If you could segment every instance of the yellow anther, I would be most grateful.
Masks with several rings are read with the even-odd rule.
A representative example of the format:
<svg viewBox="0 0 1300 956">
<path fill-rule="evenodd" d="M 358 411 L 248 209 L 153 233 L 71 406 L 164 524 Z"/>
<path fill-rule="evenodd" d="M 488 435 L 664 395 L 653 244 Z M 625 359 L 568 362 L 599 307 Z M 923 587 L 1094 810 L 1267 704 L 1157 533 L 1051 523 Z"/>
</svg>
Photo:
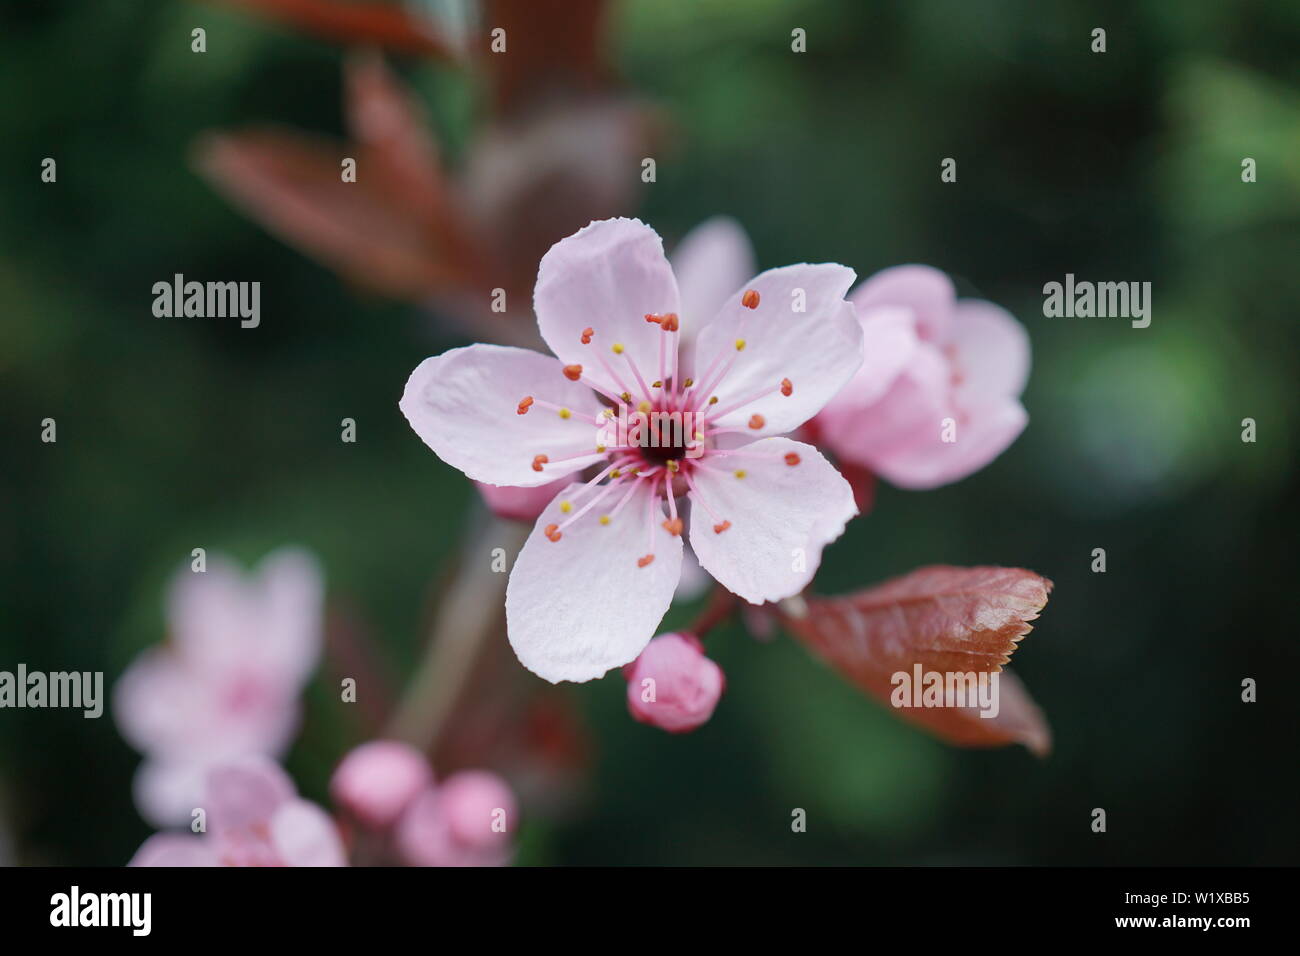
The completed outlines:
<svg viewBox="0 0 1300 956">
<path fill-rule="evenodd" d="M 624 350 L 623 344 L 619 343 L 614 343 L 611 347 L 612 352 L 615 354 L 623 354 Z"/>
<path fill-rule="evenodd" d="M 667 469 L 674 474 L 678 473 L 679 469 L 679 465 L 678 461 L 674 460 L 669 460 L 666 464 Z"/>
<path fill-rule="evenodd" d="M 688 388 L 693 386 L 694 382 L 693 378 L 687 378 L 684 382 L 684 387 Z"/>
<path fill-rule="evenodd" d="M 610 518 L 608 515 L 600 516 L 599 523 L 603 526 L 607 526 L 610 522 Z"/>
<path fill-rule="evenodd" d="M 569 409 L 565 408 L 561 408 L 559 411 L 559 417 L 566 420 L 571 418 L 571 413 Z"/>
<path fill-rule="evenodd" d="M 744 479 L 746 476 L 746 471 L 742 469 L 734 472 L 734 474 L 737 479 Z"/>
<path fill-rule="evenodd" d="M 630 402 L 631 396 L 629 392 L 623 392 L 620 396 L 624 402 Z"/>
<path fill-rule="evenodd" d="M 611 479 L 616 479 L 622 476 L 622 470 L 615 468 L 610 474 Z"/>
<path fill-rule="evenodd" d="M 663 384 L 662 380 L 657 380 L 652 383 L 652 387 L 657 388 L 662 388 Z"/>
<path fill-rule="evenodd" d="M 596 445 L 595 449 L 597 453 L 602 453 L 606 451 L 606 445 Z"/>
<path fill-rule="evenodd" d="M 642 413 L 649 413 L 652 407 L 649 402 L 644 400 L 637 405 L 637 410 Z"/>
<path fill-rule="evenodd" d="M 742 338 L 735 341 L 735 347 L 737 351 L 743 351 L 746 345 L 746 341 Z"/>
<path fill-rule="evenodd" d="M 715 404 L 719 401 L 716 395 L 710 398 L 708 404 L 711 405 Z"/>
<path fill-rule="evenodd" d="M 560 505 L 561 512 L 565 514 L 569 514 L 572 510 L 572 506 L 571 502 L 567 501 L 563 501 Z"/>
</svg>

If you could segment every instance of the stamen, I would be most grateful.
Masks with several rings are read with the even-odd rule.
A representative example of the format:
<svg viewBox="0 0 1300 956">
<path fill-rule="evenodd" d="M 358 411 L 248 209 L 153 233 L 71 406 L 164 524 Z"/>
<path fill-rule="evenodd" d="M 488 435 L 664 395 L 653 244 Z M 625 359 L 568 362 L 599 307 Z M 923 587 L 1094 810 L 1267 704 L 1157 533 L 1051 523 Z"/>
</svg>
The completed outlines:
<svg viewBox="0 0 1300 956">
<path fill-rule="evenodd" d="M 681 518 L 672 518 L 662 522 L 662 527 L 673 536 L 681 536 L 684 527 L 684 524 Z"/>
<path fill-rule="evenodd" d="M 743 469 L 739 469 L 734 472 L 734 476 L 738 479 L 742 479 L 743 480 L 746 476 L 747 472 Z"/>
<path fill-rule="evenodd" d="M 554 411 L 562 420 L 577 419 L 599 427 L 604 424 L 597 417 L 583 413 L 576 413 L 569 409 L 537 398 L 533 403 L 538 407 Z"/>
<path fill-rule="evenodd" d="M 745 292 L 742 297 L 742 305 L 752 310 L 758 307 L 760 300 L 760 295 L 756 290 L 750 289 Z"/>
<path fill-rule="evenodd" d="M 792 467 L 798 465 L 801 461 L 800 456 L 796 453 L 793 452 L 785 454 L 784 459 L 786 464 Z"/>
<path fill-rule="evenodd" d="M 742 338 L 738 338 L 735 342 L 735 349 L 739 352 L 744 350 L 746 346 L 746 340 Z"/>
<path fill-rule="evenodd" d="M 765 424 L 765 420 L 764 417 L 758 414 L 753 414 L 749 420 L 748 427 L 753 430 L 757 430 L 763 428 Z"/>
<path fill-rule="evenodd" d="M 644 568 L 653 562 L 655 557 L 654 553 L 649 553 L 638 559 L 637 564 L 639 568 Z"/>
<path fill-rule="evenodd" d="M 720 533 L 730 527 L 731 523 L 727 520 L 720 519 L 719 515 L 712 509 L 702 495 L 689 471 L 685 473 L 685 477 L 694 502 L 702 506 L 715 523 L 713 527 L 715 534 Z"/>
<path fill-rule="evenodd" d="M 594 334 L 594 328 L 588 327 L 582 331 L 580 340 L 582 344 L 586 345 L 590 344 L 592 337 Z"/>
<path fill-rule="evenodd" d="M 522 415 L 526 414 L 534 401 L 533 397 L 529 396 L 525 396 L 518 404 L 517 409 L 517 414 Z"/>
<path fill-rule="evenodd" d="M 561 512 L 565 514 L 569 514 L 572 510 L 572 506 L 571 502 L 567 501 L 563 501 L 560 505 Z"/>
<path fill-rule="evenodd" d="M 544 454 L 534 455 L 532 463 L 532 469 L 536 472 L 543 472 L 543 467 L 550 459 Z"/>
<path fill-rule="evenodd" d="M 558 524 L 552 523 L 546 526 L 544 530 L 544 535 L 552 542 L 557 542 L 562 538 L 562 534 L 558 531 Z"/>
<path fill-rule="evenodd" d="M 792 394 L 793 388 L 792 383 L 789 378 L 783 378 L 781 385 L 781 394 L 786 397 L 788 397 Z"/>
<path fill-rule="evenodd" d="M 574 364 L 563 367 L 563 373 L 568 380 L 576 382 L 581 378 L 583 371 L 583 366 L 580 364 Z"/>
</svg>

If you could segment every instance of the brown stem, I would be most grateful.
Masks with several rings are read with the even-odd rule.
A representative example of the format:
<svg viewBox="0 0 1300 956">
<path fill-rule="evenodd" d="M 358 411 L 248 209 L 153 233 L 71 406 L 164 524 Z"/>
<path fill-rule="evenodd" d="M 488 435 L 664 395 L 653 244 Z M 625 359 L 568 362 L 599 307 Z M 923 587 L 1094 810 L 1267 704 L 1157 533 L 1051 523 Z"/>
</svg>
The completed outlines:
<svg viewBox="0 0 1300 956">
<path fill-rule="evenodd" d="M 524 525 L 491 516 L 480 517 L 465 543 L 453 578 L 444 591 L 429 633 L 425 654 L 389 725 L 389 735 L 431 753 L 485 640 L 499 632 L 507 578 L 506 570 L 494 571 L 493 548 L 502 548 L 511 562 L 526 539 L 528 529 Z"/>
<path fill-rule="evenodd" d="M 723 622 L 732 615 L 736 607 L 736 596 L 720 585 L 715 585 L 708 604 L 694 623 L 685 630 L 699 638 L 703 639 L 707 632 Z"/>
</svg>

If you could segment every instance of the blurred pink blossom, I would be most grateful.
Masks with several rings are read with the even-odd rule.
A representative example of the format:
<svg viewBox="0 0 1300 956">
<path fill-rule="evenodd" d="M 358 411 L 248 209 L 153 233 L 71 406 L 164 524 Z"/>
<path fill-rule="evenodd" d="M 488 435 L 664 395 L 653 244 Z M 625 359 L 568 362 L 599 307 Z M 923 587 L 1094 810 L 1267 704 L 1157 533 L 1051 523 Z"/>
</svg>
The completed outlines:
<svg viewBox="0 0 1300 956">
<path fill-rule="evenodd" d="M 864 332 L 864 362 L 851 382 L 830 401 L 813 423 L 818 438 L 842 460 L 871 469 L 898 487 L 928 489 L 960 480 L 990 463 L 1016 439 L 1027 423 L 1027 414 L 1019 400 L 1030 369 L 1030 347 L 1026 331 L 1008 312 L 987 301 L 958 299 L 947 275 L 927 266 L 907 265 L 883 270 L 858 286 L 850 295 Z M 954 429 L 948 437 L 943 433 L 949 419 Z"/>
<path fill-rule="evenodd" d="M 469 770 L 455 773 L 439 786 L 427 788 L 415 798 L 399 822 L 396 833 L 397 846 L 405 861 L 417 866 L 497 866 L 507 864 L 512 856 L 517 809 L 513 792 L 497 775 L 483 770 Z"/>
<path fill-rule="evenodd" d="M 654 638 L 636 660 L 624 668 L 627 685 L 627 700 L 630 713 L 637 720 L 673 733 L 683 733 L 696 729 L 710 719 L 725 688 L 725 678 L 721 668 L 704 654 L 700 641 L 693 634 L 669 633 Z"/>
<path fill-rule="evenodd" d="M 476 344 L 427 359 L 410 376 L 400 406 L 415 431 L 441 459 L 480 483 L 524 487 L 542 485 L 597 465 L 595 478 L 566 487 L 542 513 L 511 571 L 506 603 L 509 641 L 524 666 L 551 682 L 591 680 L 634 659 L 645 648 L 672 599 L 680 577 L 686 516 L 678 507 L 679 496 L 691 502 L 689 540 L 701 566 L 723 586 L 754 604 L 795 595 L 813 579 L 825 545 L 837 538 L 856 511 L 850 487 L 815 447 L 780 436 L 809 420 L 853 375 L 862 360 L 861 328 L 844 297 L 855 275 L 841 264 L 799 265 L 766 271 L 728 295 L 714 316 L 684 314 L 683 299 L 657 233 L 636 219 L 596 221 L 551 248 L 541 262 L 533 300 L 540 331 L 556 358 L 523 349 Z M 604 444 L 602 434 L 612 412 L 597 396 L 648 412 L 693 414 L 695 424 L 669 448 Z M 682 330 L 699 325 L 693 348 L 681 349 Z"/>
<path fill-rule="evenodd" d="M 279 756 L 286 750 L 298 728 L 300 693 L 317 661 L 321 646 L 323 585 L 318 565 L 306 551 L 285 548 L 266 557 L 255 572 L 247 575 L 223 557 L 208 555 L 206 570 L 198 573 L 186 567 L 176 573 L 167 593 L 168 643 L 144 651 L 120 678 L 113 692 L 113 713 L 123 736 L 145 756 L 134 783 L 135 801 L 143 817 L 158 826 L 186 821 L 202 795 L 207 771 L 221 762 L 251 754 Z"/>
<path fill-rule="evenodd" d="M 336 806 L 348 812 L 363 825 L 372 829 L 382 829 L 391 826 L 418 794 L 432 784 L 432 772 L 424 756 L 415 748 L 397 741 L 379 740 L 366 743 L 352 750 L 335 770 L 330 783 L 331 798 Z"/>
<path fill-rule="evenodd" d="M 194 809 L 204 809 L 206 831 L 200 834 L 162 833 L 153 835 L 138 849 L 129 866 L 346 866 L 344 846 L 334 822 L 322 808 L 298 797 L 293 782 L 275 762 L 263 757 L 248 757 L 215 766 L 207 772 L 204 793 Z"/>
</svg>

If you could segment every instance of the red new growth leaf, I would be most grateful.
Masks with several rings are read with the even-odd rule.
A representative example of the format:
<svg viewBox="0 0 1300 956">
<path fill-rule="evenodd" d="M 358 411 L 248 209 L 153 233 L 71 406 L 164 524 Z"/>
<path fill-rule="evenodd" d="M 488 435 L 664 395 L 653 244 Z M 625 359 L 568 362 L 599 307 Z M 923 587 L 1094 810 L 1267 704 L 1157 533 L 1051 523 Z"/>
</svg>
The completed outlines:
<svg viewBox="0 0 1300 956">
<path fill-rule="evenodd" d="M 402 53 L 452 59 L 456 56 L 451 44 L 434 29 L 432 24 L 404 9 L 400 3 L 356 2 L 352 0 L 223 0 L 227 4 L 241 7 L 324 39 L 357 45 L 372 44 Z"/>
<path fill-rule="evenodd" d="M 1053 583 L 1032 572 L 1016 568 L 928 566 L 857 593 L 836 597 L 807 599 L 807 613 L 796 616 L 783 610 L 784 625 L 813 651 L 858 687 L 881 700 L 894 712 L 951 743 L 972 748 L 1020 743 L 1041 757 L 1051 750 L 1050 731 L 1042 714 L 1020 681 L 1002 668 L 1045 605 Z M 923 673 L 998 673 L 998 714 L 984 718 L 977 707 L 892 707 L 890 701 L 895 673 L 914 674 L 918 664 Z"/>
</svg>

